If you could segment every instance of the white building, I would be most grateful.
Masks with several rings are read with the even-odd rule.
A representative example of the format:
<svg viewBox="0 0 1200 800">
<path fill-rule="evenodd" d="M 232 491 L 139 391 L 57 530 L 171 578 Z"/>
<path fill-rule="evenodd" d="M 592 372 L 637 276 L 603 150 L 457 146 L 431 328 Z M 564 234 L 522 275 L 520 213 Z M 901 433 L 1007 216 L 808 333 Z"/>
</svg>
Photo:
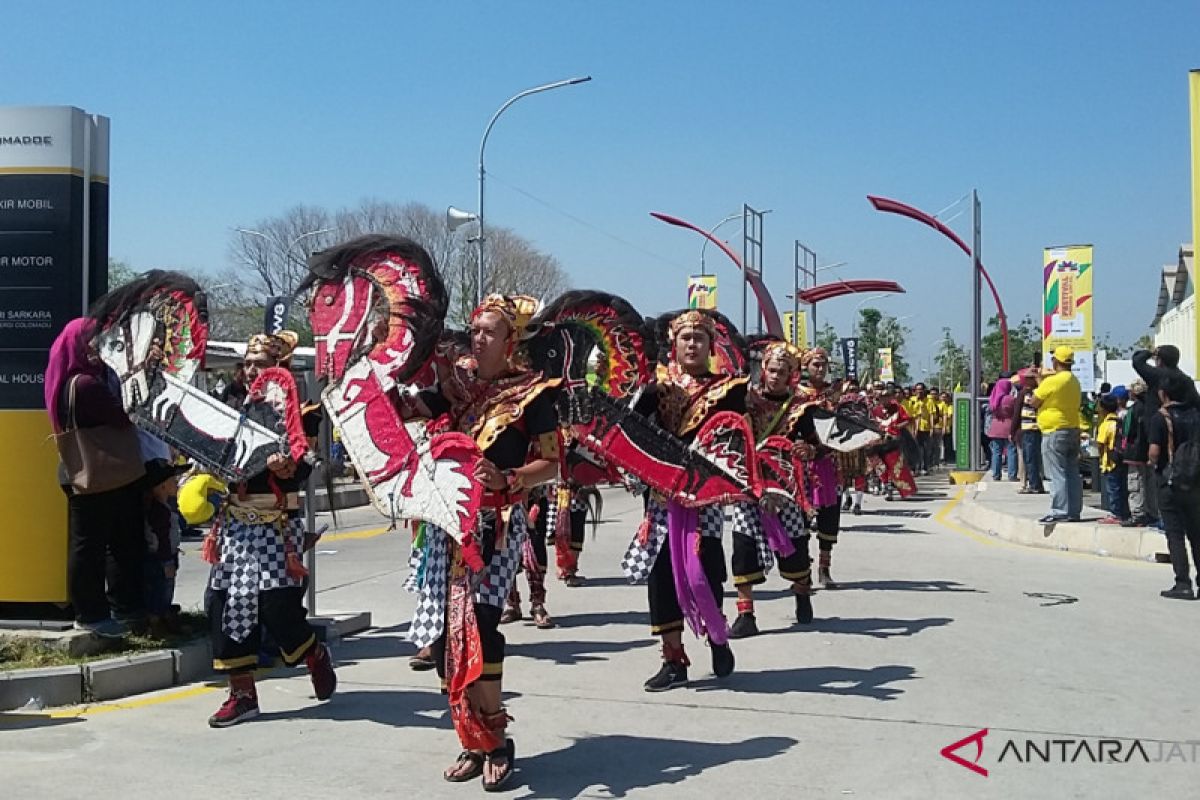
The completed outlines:
<svg viewBox="0 0 1200 800">
<path fill-rule="evenodd" d="M 1154 334 L 1155 345 L 1172 344 L 1180 350 L 1180 368 L 1191 376 L 1198 376 L 1195 344 L 1196 334 L 1196 317 L 1193 270 L 1194 266 L 1194 244 L 1185 244 L 1180 247 L 1176 264 L 1163 265 L 1161 277 L 1160 294 L 1155 316 L 1151 324 Z"/>
</svg>

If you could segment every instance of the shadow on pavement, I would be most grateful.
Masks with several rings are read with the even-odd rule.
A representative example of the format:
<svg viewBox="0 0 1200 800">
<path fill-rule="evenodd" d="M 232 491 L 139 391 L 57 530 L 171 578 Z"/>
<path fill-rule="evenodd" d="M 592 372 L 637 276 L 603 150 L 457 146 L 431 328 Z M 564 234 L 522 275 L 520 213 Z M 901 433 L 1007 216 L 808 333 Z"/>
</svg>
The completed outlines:
<svg viewBox="0 0 1200 800">
<path fill-rule="evenodd" d="M 640 585 L 630 583 L 628 579 L 622 576 L 606 576 L 604 577 L 585 577 L 585 581 L 582 586 L 573 588 L 565 586 L 559 582 L 549 583 L 549 588 L 556 589 L 561 588 L 565 591 L 572 591 L 585 590 L 589 588 L 614 587 L 636 587 Z"/>
<path fill-rule="evenodd" d="M 882 701 L 892 700 L 902 694 L 904 690 L 886 685 L 893 682 L 916 679 L 915 668 L 901 665 L 887 665 L 868 669 L 840 667 L 809 667 L 735 673 L 727 679 L 710 678 L 689 683 L 690 687 L 700 691 L 723 690 L 733 692 L 773 695 L 796 692 L 865 697 Z"/>
<path fill-rule="evenodd" d="M 334 645 L 333 650 L 335 661 L 338 666 L 348 666 L 367 660 L 393 658 L 408 658 L 417 652 L 417 647 L 401 636 L 384 636 L 372 635 L 347 638 Z"/>
<path fill-rule="evenodd" d="M 516 787 L 528 791 L 519 798 L 566 798 L 584 795 L 597 796 L 596 786 L 611 797 L 624 797 L 635 790 L 677 784 L 704 771 L 730 763 L 772 758 L 785 752 L 798 743 L 795 739 L 784 737 L 758 737 L 741 742 L 721 743 L 616 735 L 579 739 L 564 748 L 522 759 L 518 743 Z"/>
<path fill-rule="evenodd" d="M 932 532 L 918 530 L 907 527 L 902 523 L 892 523 L 894 524 L 862 525 L 849 525 L 842 528 L 842 533 L 875 533 L 915 535 L 932 535 Z"/>
<path fill-rule="evenodd" d="M 13 713 L 0 713 L 0 731 L 22 730 L 37 729 L 61 726 L 67 724 L 84 722 L 83 717 L 54 717 L 48 714 L 15 712 Z"/>
<path fill-rule="evenodd" d="M 784 632 L 792 632 L 798 630 L 826 633 L 860 635 L 883 639 L 915 635 L 929 628 L 946 626 L 955 620 L 951 618 L 940 617 L 916 619 L 870 618 L 848 618 L 830 617 L 816 619 L 811 623 L 804 625 L 796 625 Z"/>
<path fill-rule="evenodd" d="M 876 581 L 839 582 L 839 591 L 854 590 L 884 591 L 954 592 L 973 593 L 987 593 L 954 581 L 921 581 L 899 580 L 880 580 Z"/>
<path fill-rule="evenodd" d="M 315 702 L 300 709 L 274 712 L 267 710 L 258 718 L 262 721 L 275 720 L 282 722 L 300 719 L 352 722 L 367 721 L 392 727 L 452 729 L 447 701 L 436 688 L 429 691 L 388 690 L 374 691 L 338 691 L 329 702 Z"/>
<path fill-rule="evenodd" d="M 619 624 L 626 624 L 644 626 L 649 626 L 649 614 L 645 611 L 613 611 L 576 614 L 554 615 L 555 622 L 559 628 L 575 628 Z"/>
<path fill-rule="evenodd" d="M 506 648 L 506 657 L 516 656 L 549 661 L 562 665 L 570 665 L 582 663 L 608 660 L 607 654 L 624 652 L 650 646 L 649 640 L 640 640 L 621 642 L 589 641 L 565 641 L 550 639 L 541 642 L 509 643 Z"/>
</svg>

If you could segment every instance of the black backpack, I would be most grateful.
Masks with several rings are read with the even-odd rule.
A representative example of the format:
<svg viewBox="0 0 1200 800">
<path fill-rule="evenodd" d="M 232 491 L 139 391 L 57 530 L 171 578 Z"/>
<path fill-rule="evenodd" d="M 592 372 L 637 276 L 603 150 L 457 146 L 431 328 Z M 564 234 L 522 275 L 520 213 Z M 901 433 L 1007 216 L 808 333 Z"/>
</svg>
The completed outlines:
<svg viewBox="0 0 1200 800">
<path fill-rule="evenodd" d="M 1158 412 L 1165 418 L 1168 431 L 1169 464 L 1163 472 L 1169 486 L 1184 492 L 1190 492 L 1200 487 L 1200 441 L 1197 441 L 1197 431 L 1191 431 L 1188 439 L 1176 448 L 1174 441 L 1174 425 L 1171 415 L 1165 407 Z"/>
</svg>

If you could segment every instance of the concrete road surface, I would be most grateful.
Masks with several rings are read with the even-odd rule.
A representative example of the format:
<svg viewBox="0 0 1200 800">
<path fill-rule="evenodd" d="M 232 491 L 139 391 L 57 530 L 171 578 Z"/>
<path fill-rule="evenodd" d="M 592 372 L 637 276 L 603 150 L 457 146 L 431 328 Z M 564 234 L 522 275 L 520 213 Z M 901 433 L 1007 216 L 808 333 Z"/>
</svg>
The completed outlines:
<svg viewBox="0 0 1200 800">
<path fill-rule="evenodd" d="M 867 515 L 847 518 L 833 566 L 842 588 L 815 596 L 816 622 L 797 627 L 786 585 L 774 574 L 758 596 L 759 638 L 734 642 L 738 671 L 724 682 L 712 678 L 705 646 L 688 636 L 692 686 L 651 696 L 640 685 L 658 666 L 657 646 L 647 633 L 645 588 L 625 585 L 617 562 L 638 521 L 640 502 L 608 492 L 605 520 L 581 559 L 589 585 L 571 590 L 552 580 L 548 605 L 560 626 L 549 632 L 521 623 L 506 627 L 509 647 L 505 684 L 520 767 L 508 795 L 517 797 L 957 798 L 1195 796 L 1200 785 L 1200 753 L 1193 752 L 1198 699 L 1188 688 L 1200 656 L 1200 604 L 1162 600 L 1157 593 L 1171 583 L 1170 567 L 1020 548 L 939 522 L 954 492 L 930 483 L 919 500 L 889 503 L 869 498 Z M 343 516 L 358 532 L 332 534 L 320 546 L 319 611 L 372 610 L 377 629 L 337 645 L 340 691 L 329 703 L 315 703 L 304 671 L 278 673 L 260 686 L 263 717 L 230 730 L 209 730 L 204 720 L 223 698 L 218 688 L 203 685 L 79 709 L 0 717 L 0 796 L 119 798 L 478 797 L 480 785 L 450 785 L 440 775 L 459 749 L 434 674 L 409 671 L 404 633 L 413 600 L 402 591 L 409 537 L 404 530 L 383 533 L 386 522 L 360 510 Z M 197 559 L 188 557 L 180 592 L 184 602 L 197 603 L 203 574 Z"/>
</svg>

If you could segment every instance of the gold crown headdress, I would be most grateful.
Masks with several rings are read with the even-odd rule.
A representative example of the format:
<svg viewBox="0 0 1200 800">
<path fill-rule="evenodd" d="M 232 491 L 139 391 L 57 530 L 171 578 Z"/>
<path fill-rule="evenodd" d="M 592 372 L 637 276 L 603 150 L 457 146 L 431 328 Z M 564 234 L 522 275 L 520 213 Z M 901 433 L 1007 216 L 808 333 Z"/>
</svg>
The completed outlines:
<svg viewBox="0 0 1200 800">
<path fill-rule="evenodd" d="M 288 330 L 284 330 L 274 334 L 256 334 L 249 339 L 246 349 L 247 356 L 259 353 L 265 353 L 278 364 L 283 365 L 288 363 L 299 341 L 298 333 Z"/>
<path fill-rule="evenodd" d="M 682 330 L 689 327 L 701 328 L 709 337 L 710 343 L 715 342 L 717 331 L 715 321 L 708 315 L 698 310 L 693 309 L 680 314 L 671 321 L 669 325 L 670 340 L 674 341 Z"/>
<path fill-rule="evenodd" d="M 782 361 L 794 373 L 799 367 L 805 355 L 800 349 L 785 341 L 772 341 L 763 348 L 762 357 L 762 363 L 764 367 L 774 361 Z"/>
</svg>

